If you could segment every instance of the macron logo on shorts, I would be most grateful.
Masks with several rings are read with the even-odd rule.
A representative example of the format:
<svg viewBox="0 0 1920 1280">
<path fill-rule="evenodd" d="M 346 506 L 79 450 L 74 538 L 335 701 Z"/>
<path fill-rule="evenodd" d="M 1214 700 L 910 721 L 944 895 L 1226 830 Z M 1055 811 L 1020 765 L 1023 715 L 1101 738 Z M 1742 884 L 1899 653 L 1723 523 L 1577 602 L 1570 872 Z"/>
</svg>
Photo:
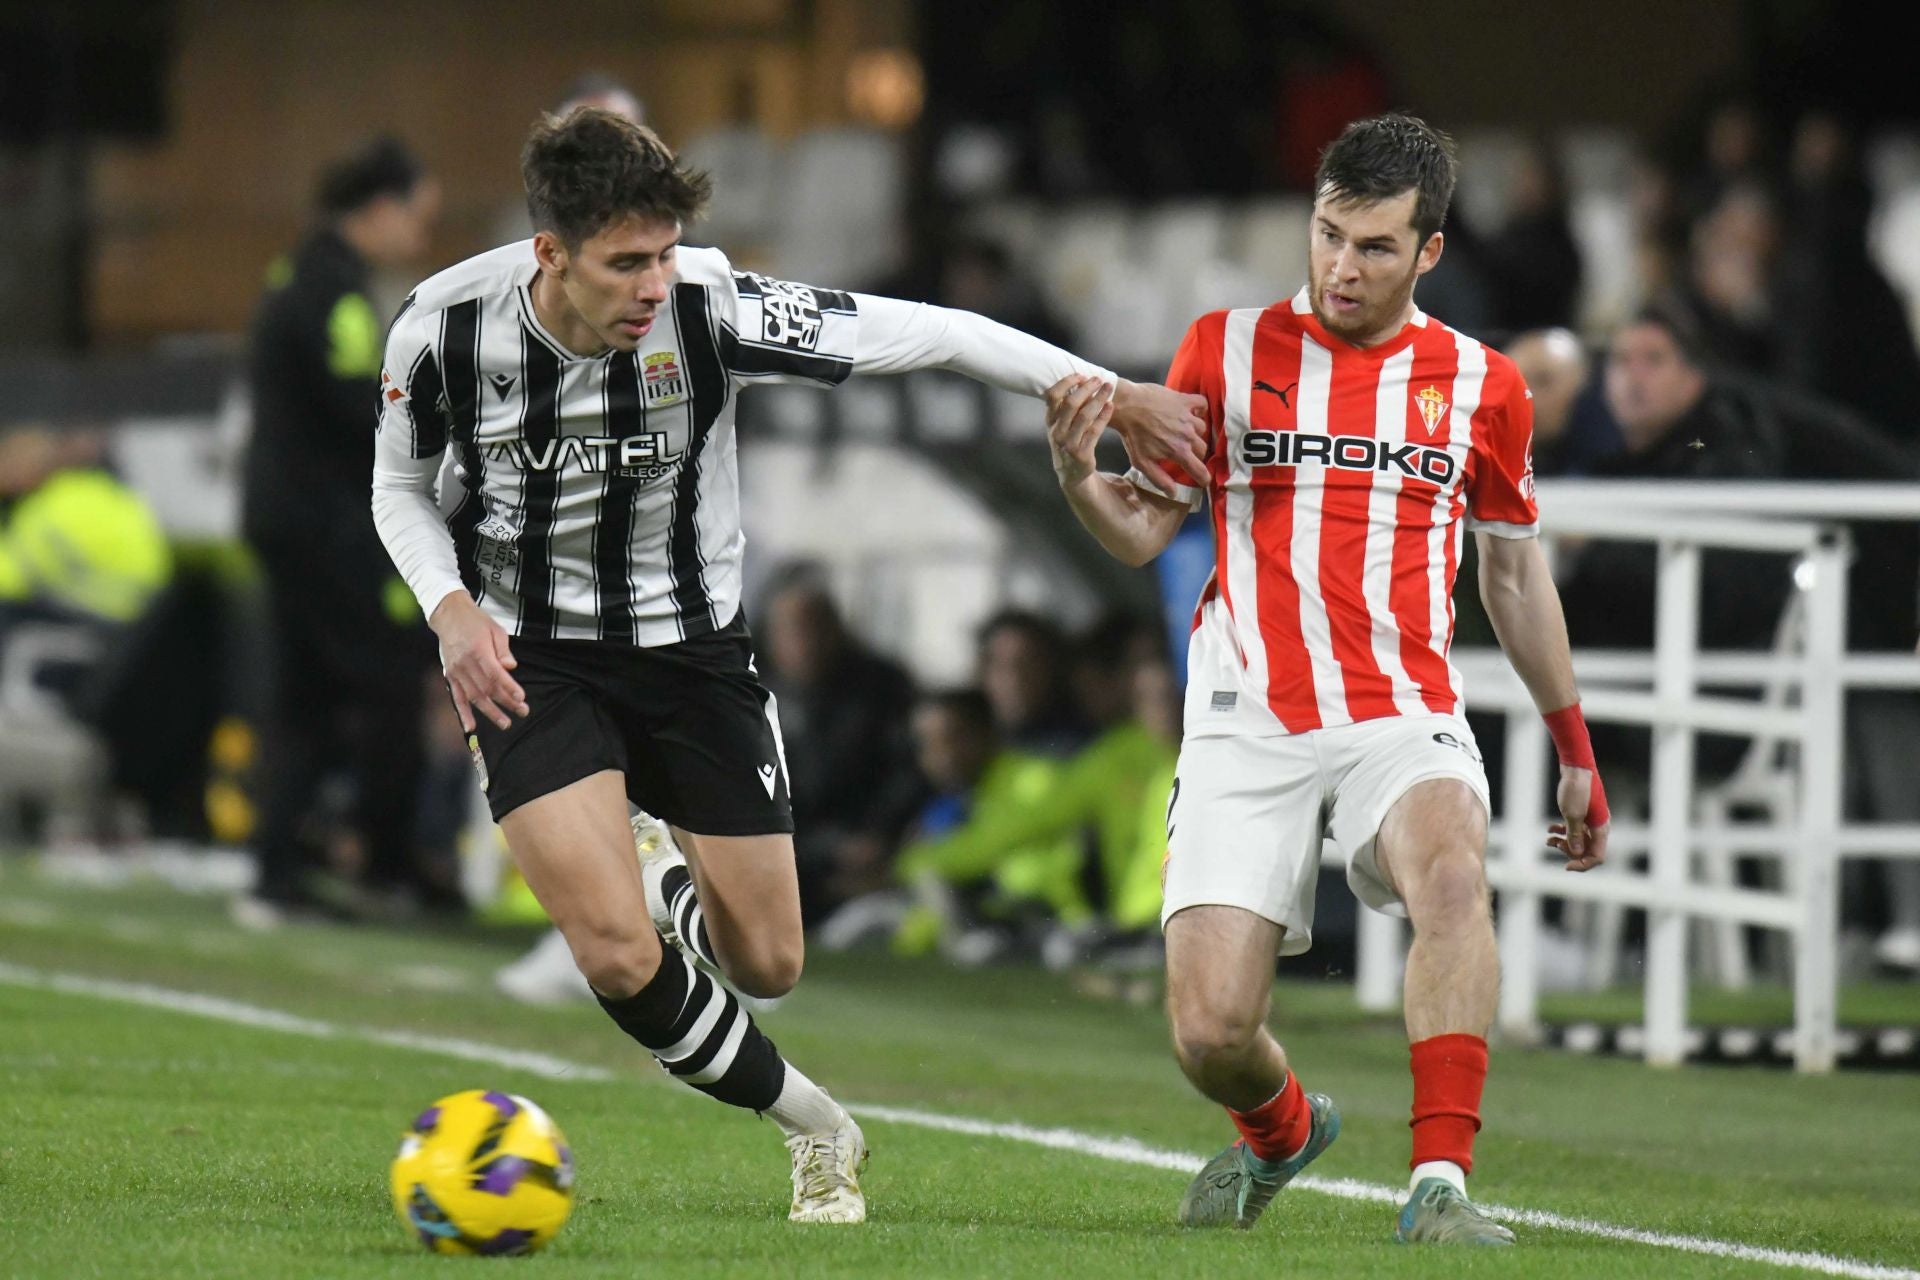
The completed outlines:
<svg viewBox="0 0 1920 1280">
<path fill-rule="evenodd" d="M 771 801 L 774 797 L 777 772 L 776 767 L 770 763 L 759 767 L 758 772 L 761 781 Z"/>
</svg>

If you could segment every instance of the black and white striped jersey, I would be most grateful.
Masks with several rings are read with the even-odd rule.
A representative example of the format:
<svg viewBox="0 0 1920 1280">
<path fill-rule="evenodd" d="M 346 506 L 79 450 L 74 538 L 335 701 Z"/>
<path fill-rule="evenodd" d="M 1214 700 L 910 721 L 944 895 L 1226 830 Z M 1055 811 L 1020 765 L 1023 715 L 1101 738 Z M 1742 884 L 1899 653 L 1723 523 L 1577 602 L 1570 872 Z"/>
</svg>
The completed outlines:
<svg viewBox="0 0 1920 1280">
<path fill-rule="evenodd" d="M 464 590 L 512 634 L 536 638 L 609 640 L 654 647 L 710 633 L 730 622 L 739 607 L 743 548 L 734 423 L 736 395 L 757 382 L 797 382 L 832 387 L 851 375 L 946 367 L 1012 391 L 1035 395 L 1071 372 L 1112 375 L 1032 337 L 965 312 L 813 287 L 734 270 L 717 249 L 680 248 L 670 297 L 636 351 L 577 357 L 548 333 L 535 316 L 530 287 L 539 272 L 529 240 L 476 256 L 421 283 L 398 316 L 388 337 L 374 472 L 373 513 L 384 544 L 428 615 L 451 591 Z M 450 480 L 435 491 L 443 457 L 450 450 Z"/>
</svg>

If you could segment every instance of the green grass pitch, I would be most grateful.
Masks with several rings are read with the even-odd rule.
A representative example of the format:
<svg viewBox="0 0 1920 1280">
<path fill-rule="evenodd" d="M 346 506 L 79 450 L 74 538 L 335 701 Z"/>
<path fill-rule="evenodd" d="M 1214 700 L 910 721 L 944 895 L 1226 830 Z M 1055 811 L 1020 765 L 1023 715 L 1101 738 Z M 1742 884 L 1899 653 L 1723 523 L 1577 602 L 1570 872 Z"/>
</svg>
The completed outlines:
<svg viewBox="0 0 1920 1280">
<path fill-rule="evenodd" d="M 298 928 L 258 937 L 228 927 L 220 903 L 152 887 L 86 888 L 50 883 L 16 860 L 0 867 L 0 1056 L 0 1277 L 395 1277 L 504 1266 L 539 1276 L 1384 1276 L 1669 1277 L 1796 1274 L 1782 1266 L 1523 1226 L 1518 1250 L 1444 1256 L 1392 1244 L 1392 1206 L 1290 1189 L 1252 1233 L 1192 1234 L 1173 1222 L 1183 1174 L 990 1136 L 968 1136 L 869 1118 L 871 1222 L 860 1228 L 796 1228 L 786 1222 L 787 1168 L 777 1129 L 671 1083 L 594 1008 L 524 1009 L 494 996 L 487 975 L 526 939 L 483 933 Z M 1836 1256 L 1854 1268 L 1920 1269 L 1920 1078 L 1856 1074 L 1809 1080 L 1762 1068 L 1648 1069 L 1632 1063 L 1496 1048 L 1473 1189 L 1479 1199 L 1653 1232 Z M 1160 1012 L 1081 996 L 1065 978 L 1031 971 L 950 972 L 933 966 L 815 955 L 799 991 L 762 1023 L 790 1058 L 845 1101 L 1121 1137 L 1203 1158 L 1231 1136 L 1222 1116 L 1188 1089 L 1169 1056 Z M 423 1253 L 391 1215 L 383 1179 L 402 1127 L 432 1098 L 480 1085 L 528 1094 L 552 1113 L 574 1145 L 581 1174 L 573 1219 L 547 1254 L 511 1263 L 438 1258 Z M 1288 984 L 1275 995 L 1276 1022 L 1306 1084 L 1339 1100 L 1346 1129 L 1314 1174 L 1404 1186 L 1409 1079 L 1399 1026 L 1355 1013 L 1344 987 Z M 48 988 L 34 976 L 81 975 L 217 996 L 348 1029 L 403 1031 L 537 1051 L 613 1073 L 604 1080 L 552 1079 L 343 1035 L 300 1035 Z M 1875 1000 L 1920 1022 L 1920 988 Z"/>
</svg>

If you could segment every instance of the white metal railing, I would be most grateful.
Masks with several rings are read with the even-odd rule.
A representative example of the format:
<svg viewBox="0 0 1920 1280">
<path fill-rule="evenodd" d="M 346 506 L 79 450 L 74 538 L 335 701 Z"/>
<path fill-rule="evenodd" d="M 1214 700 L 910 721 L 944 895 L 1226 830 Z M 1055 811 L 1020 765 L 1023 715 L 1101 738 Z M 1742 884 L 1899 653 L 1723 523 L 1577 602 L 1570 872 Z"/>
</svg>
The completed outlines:
<svg viewBox="0 0 1920 1280">
<path fill-rule="evenodd" d="M 1849 688 L 1920 688 L 1920 658 L 1845 654 L 1849 545 L 1844 520 L 1920 520 L 1920 486 L 1880 484 L 1561 482 L 1540 485 L 1544 538 L 1569 536 L 1655 543 L 1658 550 L 1654 649 L 1647 653 L 1575 654 L 1588 720 L 1651 726 L 1654 744 L 1648 821 L 1615 823 L 1608 866 L 1582 875 L 1567 874 L 1544 846 L 1549 737 L 1523 686 L 1496 651 L 1455 651 L 1471 708 L 1505 714 L 1504 811 L 1489 833 L 1488 879 L 1500 891 L 1501 1029 L 1524 1039 L 1538 1034 L 1537 944 L 1543 899 L 1639 907 L 1647 912 L 1644 1055 L 1651 1064 L 1674 1065 L 1686 1055 L 1689 923 L 1694 918 L 1783 930 L 1793 941 L 1794 1059 L 1801 1071 L 1826 1072 L 1834 1066 L 1837 1027 L 1838 871 L 1842 857 L 1920 857 L 1920 824 L 1844 824 L 1841 820 L 1844 697 Z M 1802 557 L 1797 577 L 1807 625 L 1797 653 L 1712 654 L 1699 651 L 1697 632 L 1702 548 L 1775 551 Z M 1694 741 L 1699 731 L 1731 733 L 1794 745 L 1797 813 L 1788 821 L 1699 824 L 1695 816 Z M 1395 1008 L 1405 944 L 1403 921 L 1362 911 L 1356 986 L 1363 1006 Z M 1695 851 L 1708 845 L 1775 853 L 1785 871 L 1781 890 L 1762 890 L 1702 882 L 1692 874 Z M 1788 687 L 1793 695 L 1779 706 L 1703 690 L 1753 684 Z M 1631 854 L 1648 858 L 1645 873 L 1628 869 Z"/>
</svg>

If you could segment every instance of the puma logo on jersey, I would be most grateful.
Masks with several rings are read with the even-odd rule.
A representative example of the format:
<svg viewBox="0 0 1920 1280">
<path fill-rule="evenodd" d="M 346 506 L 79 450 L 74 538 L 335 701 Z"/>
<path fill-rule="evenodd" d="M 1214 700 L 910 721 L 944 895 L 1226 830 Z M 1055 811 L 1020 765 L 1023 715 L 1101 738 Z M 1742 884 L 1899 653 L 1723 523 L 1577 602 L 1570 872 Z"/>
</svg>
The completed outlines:
<svg viewBox="0 0 1920 1280">
<path fill-rule="evenodd" d="M 1290 395 L 1297 387 L 1297 382 L 1289 384 L 1285 390 L 1277 389 L 1263 380 L 1255 380 L 1252 388 L 1256 391 L 1263 391 L 1278 397 L 1284 407 L 1291 409 Z"/>
<path fill-rule="evenodd" d="M 774 798 L 777 773 L 777 768 L 771 764 L 759 766 L 758 773 L 761 781 L 770 799 Z"/>
<path fill-rule="evenodd" d="M 1344 470 L 1393 472 L 1446 487 L 1454 480 L 1458 466 L 1450 453 L 1442 448 L 1406 443 L 1396 445 L 1368 437 L 1319 435 L 1304 432 L 1256 430 L 1247 432 L 1241 445 L 1242 459 L 1250 467 L 1300 465 L 1311 462 Z"/>
</svg>

